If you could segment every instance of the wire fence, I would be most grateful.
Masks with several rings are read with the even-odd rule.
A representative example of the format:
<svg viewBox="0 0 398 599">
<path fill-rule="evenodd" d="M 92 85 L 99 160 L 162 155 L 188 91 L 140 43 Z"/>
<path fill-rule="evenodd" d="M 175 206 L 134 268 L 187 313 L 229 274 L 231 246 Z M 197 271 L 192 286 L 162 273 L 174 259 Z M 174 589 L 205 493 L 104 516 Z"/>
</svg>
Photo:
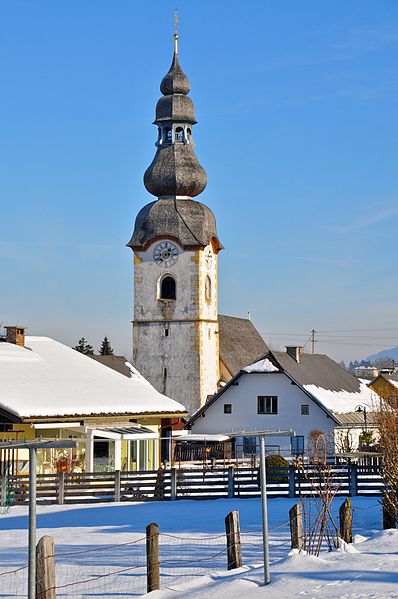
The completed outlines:
<svg viewBox="0 0 398 599">
<path fill-rule="evenodd" d="M 55 561 L 54 596 L 58 599 L 68 597 L 76 599 L 129 599 L 144 595 L 147 591 L 148 569 L 152 555 L 148 555 L 147 536 L 136 536 L 132 539 L 122 543 L 93 546 L 85 546 L 56 547 L 53 553 L 40 559 Z M 159 532 L 159 558 L 160 588 L 171 589 L 216 571 L 225 571 L 228 565 L 226 533 L 210 535 L 204 534 L 178 534 Z M 10 560 L 9 566 L 0 573 L 0 599 L 5 598 L 12 599 L 27 596 L 27 564 L 22 564 L 12 569 Z M 243 565 L 261 565 L 263 558 L 263 544 L 262 531 L 259 527 L 251 530 L 241 530 L 240 535 Z M 269 547 L 271 563 L 288 555 L 291 547 L 290 520 L 286 519 L 269 528 Z M 364 533 L 374 527 L 381 528 L 381 507 L 378 502 L 371 506 L 353 508 L 354 533 Z M 39 593 L 35 599 L 47 599 L 47 595 Z"/>
</svg>

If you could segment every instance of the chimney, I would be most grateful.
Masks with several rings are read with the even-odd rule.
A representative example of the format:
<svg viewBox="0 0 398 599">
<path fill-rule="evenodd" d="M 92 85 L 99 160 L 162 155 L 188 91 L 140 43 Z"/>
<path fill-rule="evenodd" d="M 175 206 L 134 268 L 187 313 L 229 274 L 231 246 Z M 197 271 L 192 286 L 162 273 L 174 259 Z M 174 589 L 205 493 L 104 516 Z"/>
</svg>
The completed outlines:
<svg viewBox="0 0 398 599">
<path fill-rule="evenodd" d="M 26 327 L 18 326 L 5 326 L 6 332 L 6 342 L 17 345 L 23 347 L 25 346 L 25 335 Z"/>
<path fill-rule="evenodd" d="M 286 350 L 287 354 L 291 357 L 298 363 L 300 363 L 300 356 L 303 349 L 303 347 L 301 346 L 286 346 Z"/>
</svg>

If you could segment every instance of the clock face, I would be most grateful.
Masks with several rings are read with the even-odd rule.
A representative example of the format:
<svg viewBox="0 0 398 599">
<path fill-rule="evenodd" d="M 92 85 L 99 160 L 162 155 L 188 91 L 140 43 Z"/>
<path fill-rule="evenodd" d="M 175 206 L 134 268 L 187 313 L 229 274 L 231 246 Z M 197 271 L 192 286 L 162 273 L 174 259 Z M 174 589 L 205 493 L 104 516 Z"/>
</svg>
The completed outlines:
<svg viewBox="0 0 398 599">
<path fill-rule="evenodd" d="M 173 266 L 176 262 L 178 258 L 178 251 L 176 246 L 172 243 L 168 241 L 163 241 L 156 245 L 153 252 L 153 258 L 156 263 L 160 266 L 164 268 L 169 268 Z"/>
<path fill-rule="evenodd" d="M 207 269 L 210 269 L 212 265 L 213 260 L 213 256 L 210 248 L 206 250 L 205 257 L 205 261 Z"/>
</svg>

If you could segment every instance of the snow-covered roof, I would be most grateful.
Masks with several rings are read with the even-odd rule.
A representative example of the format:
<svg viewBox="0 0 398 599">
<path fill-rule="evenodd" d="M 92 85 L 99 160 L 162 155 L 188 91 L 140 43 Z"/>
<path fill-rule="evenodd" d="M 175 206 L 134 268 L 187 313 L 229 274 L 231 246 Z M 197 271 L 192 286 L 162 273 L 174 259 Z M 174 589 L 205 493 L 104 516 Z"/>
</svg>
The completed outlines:
<svg viewBox="0 0 398 599">
<path fill-rule="evenodd" d="M 304 385 L 304 388 L 315 397 L 329 410 L 335 413 L 343 413 L 354 412 L 358 406 L 364 407 L 369 411 L 373 411 L 377 408 L 377 404 L 380 400 L 375 393 L 371 391 L 367 385 L 368 381 L 359 380 L 359 392 L 351 392 L 343 389 L 339 391 L 327 389 L 314 385 Z"/>
<path fill-rule="evenodd" d="M 264 358 L 244 368 L 243 371 L 247 373 L 263 373 L 278 372 L 281 370 L 276 366 L 267 358 Z"/>
<path fill-rule="evenodd" d="M 50 338 L 45 337 L 27 336 L 24 347 L 2 342 L 0 346 L 0 407 L 22 418 L 111 414 L 185 413 L 186 409 L 179 403 L 158 392 L 129 364 L 133 376 L 129 378 Z"/>
<path fill-rule="evenodd" d="M 392 380 L 394 379 L 389 378 L 389 382 L 395 387 L 398 389 L 398 381 L 396 380 Z"/>
</svg>

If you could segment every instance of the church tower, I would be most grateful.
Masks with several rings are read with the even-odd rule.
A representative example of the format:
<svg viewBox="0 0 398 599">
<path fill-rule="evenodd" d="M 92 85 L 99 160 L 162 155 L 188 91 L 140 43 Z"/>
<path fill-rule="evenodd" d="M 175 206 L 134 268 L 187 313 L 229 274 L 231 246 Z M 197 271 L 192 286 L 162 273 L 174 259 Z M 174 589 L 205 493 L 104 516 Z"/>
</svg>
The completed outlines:
<svg viewBox="0 0 398 599">
<path fill-rule="evenodd" d="M 209 396 L 216 392 L 219 379 L 219 342 L 217 265 L 219 252 L 222 248 L 217 233 L 214 215 L 208 207 L 194 199 L 206 188 L 207 175 L 195 156 L 192 127 L 196 123 L 193 102 L 189 96 L 190 84 L 178 61 L 178 35 L 174 34 L 174 53 L 171 67 L 159 86 L 162 96 L 157 103 L 155 123 L 158 129 L 157 149 L 154 159 L 144 175 L 145 188 L 158 199 L 143 207 L 137 216 L 133 235 L 128 245 L 134 251 L 134 291 L 133 358 L 134 365 L 157 390 L 185 405 L 191 414 L 201 407 Z"/>
</svg>

